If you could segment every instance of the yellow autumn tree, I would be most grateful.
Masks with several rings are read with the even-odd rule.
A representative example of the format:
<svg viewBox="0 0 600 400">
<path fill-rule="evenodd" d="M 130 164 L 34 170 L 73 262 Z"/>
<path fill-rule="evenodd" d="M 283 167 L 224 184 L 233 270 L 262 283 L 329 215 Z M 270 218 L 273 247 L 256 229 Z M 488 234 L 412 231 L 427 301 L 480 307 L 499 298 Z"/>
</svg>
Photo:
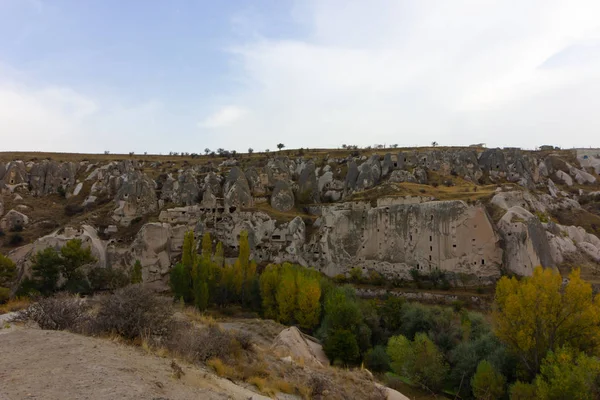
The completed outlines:
<svg viewBox="0 0 600 400">
<path fill-rule="evenodd" d="M 321 291 L 320 282 L 318 278 L 311 274 L 305 273 L 298 273 L 296 277 L 297 287 L 297 306 L 295 314 L 295 318 L 301 328 L 308 329 L 313 329 L 318 325 L 320 316 L 321 307 L 320 303 Z"/>
<path fill-rule="evenodd" d="M 565 346 L 592 354 L 598 354 L 600 343 L 600 297 L 593 297 L 591 285 L 581 279 L 579 269 L 574 269 L 569 276 L 569 281 L 563 288 L 562 279 L 559 273 L 539 267 L 534 270 L 533 276 L 520 280 L 504 277 L 497 283 L 493 316 L 496 335 L 505 343 L 520 360 L 531 376 L 539 372 L 542 361 L 549 351 L 554 351 L 560 347 Z"/>
<path fill-rule="evenodd" d="M 278 319 L 278 309 L 276 297 L 278 285 L 279 285 L 280 277 L 279 265 L 273 264 L 269 264 L 262 273 L 259 279 L 259 285 L 261 297 L 264 316 L 265 318 L 274 319 Z"/>
<path fill-rule="evenodd" d="M 285 263 L 281 270 L 281 275 L 275 298 L 278 306 L 278 320 L 285 324 L 291 323 L 295 313 L 296 307 L 297 292 L 296 277 L 296 272 L 291 266 L 287 267 Z"/>
</svg>

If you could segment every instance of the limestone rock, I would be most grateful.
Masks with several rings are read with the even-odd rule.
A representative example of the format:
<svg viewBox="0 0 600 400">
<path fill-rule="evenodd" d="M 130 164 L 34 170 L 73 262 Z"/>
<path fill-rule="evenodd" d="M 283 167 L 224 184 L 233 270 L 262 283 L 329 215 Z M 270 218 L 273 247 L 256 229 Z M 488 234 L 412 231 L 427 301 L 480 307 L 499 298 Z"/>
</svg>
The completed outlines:
<svg viewBox="0 0 600 400">
<path fill-rule="evenodd" d="M 250 167 L 245 171 L 245 175 L 249 185 L 252 195 L 256 197 L 260 197 L 265 196 L 267 192 L 265 186 L 268 182 L 268 178 L 265 174 L 266 180 L 263 179 L 258 171 L 256 167 Z"/>
<path fill-rule="evenodd" d="M 513 273 L 523 276 L 531 276 L 534 268 L 540 265 L 544 267 L 554 267 L 554 262 L 550 246 L 546 233 L 538 218 L 523 208 L 518 206 L 512 206 L 501 219 L 498 224 L 498 228 L 503 236 L 505 243 L 505 252 L 506 268 Z"/>
<path fill-rule="evenodd" d="M 273 342 L 271 348 L 278 354 L 290 356 L 294 359 L 301 360 L 308 365 L 321 367 L 319 366 L 328 365 L 329 361 L 322 348 L 317 342 L 309 338 L 301 332 L 295 327 L 289 327 L 280 332 Z"/>
<path fill-rule="evenodd" d="M 0 221 L 0 227 L 2 230 L 9 231 L 19 230 L 29 224 L 29 218 L 24 214 L 15 210 L 9 210 L 6 214 Z"/>
<path fill-rule="evenodd" d="M 372 269 L 389 278 L 399 278 L 410 279 L 410 270 L 415 268 L 426 274 L 437 268 L 452 273 L 465 273 L 480 278 L 482 282 L 493 281 L 499 277 L 502 254 L 498 237 L 483 207 L 467 206 L 463 201 L 445 201 L 408 204 L 403 200 L 395 204 L 391 202 L 384 206 L 373 207 L 368 203 L 359 202 L 322 206 L 318 231 L 312 236 L 305 252 L 311 258 L 306 261 L 330 276 L 346 273 L 353 267 L 359 267 L 366 272 Z"/>
<path fill-rule="evenodd" d="M 299 204 L 304 204 L 315 203 L 319 202 L 319 190 L 316 176 L 315 165 L 313 161 L 309 161 L 306 165 L 301 174 L 298 180 L 298 189 L 296 194 L 296 198 Z"/>
<path fill-rule="evenodd" d="M 394 168 L 394 163 L 393 165 L 392 157 L 390 153 L 386 153 L 384 157 L 381 167 L 381 175 L 382 177 L 386 177 Z"/>
<path fill-rule="evenodd" d="M 278 181 L 289 181 L 291 178 L 289 169 L 281 158 L 277 158 L 275 159 L 270 159 L 267 164 L 266 171 L 268 179 L 268 183 L 270 187 L 274 187 Z M 314 171 L 314 162 L 313 164 L 313 173 Z"/>
<path fill-rule="evenodd" d="M 404 170 L 394 170 L 389 178 L 389 182 L 393 182 L 398 183 L 407 182 L 416 183 L 417 181 L 414 175 L 408 171 Z"/>
<path fill-rule="evenodd" d="M 563 182 L 568 186 L 572 186 L 573 185 L 573 181 L 571 177 L 565 172 L 561 170 L 557 171 L 556 172 L 556 177 Z"/>
<path fill-rule="evenodd" d="M 118 206 L 113 213 L 113 218 L 121 224 L 126 226 L 129 225 L 134 218 L 141 217 L 158 209 L 158 205 L 155 191 L 156 187 L 155 183 L 147 176 L 138 171 L 126 174 L 123 183 L 117 193 L 115 200 Z"/>
<path fill-rule="evenodd" d="M 554 183 L 551 179 L 548 179 L 548 189 L 550 194 L 553 198 L 557 198 L 558 196 L 558 189 Z"/>
<path fill-rule="evenodd" d="M 224 187 L 225 201 L 226 208 L 237 207 L 252 207 L 254 203 L 248 182 L 245 175 L 239 167 L 233 167 L 230 171 L 225 181 Z"/>
<path fill-rule="evenodd" d="M 359 171 L 356 162 L 352 161 L 348 162 L 348 169 L 345 180 L 345 188 L 347 192 L 353 191 L 356 187 L 357 180 L 359 175 Z"/>
<path fill-rule="evenodd" d="M 294 206 L 294 196 L 293 192 L 288 183 L 283 181 L 280 181 L 275 184 L 275 188 L 273 190 L 270 203 L 273 208 L 279 211 L 286 212 L 291 210 Z"/>
<path fill-rule="evenodd" d="M 191 205 L 195 204 L 199 201 L 200 191 L 199 185 L 193 170 L 187 169 L 180 173 L 176 180 L 170 173 L 167 177 L 167 179 L 163 184 L 161 191 L 161 199 L 170 201 L 176 204 Z"/>
</svg>

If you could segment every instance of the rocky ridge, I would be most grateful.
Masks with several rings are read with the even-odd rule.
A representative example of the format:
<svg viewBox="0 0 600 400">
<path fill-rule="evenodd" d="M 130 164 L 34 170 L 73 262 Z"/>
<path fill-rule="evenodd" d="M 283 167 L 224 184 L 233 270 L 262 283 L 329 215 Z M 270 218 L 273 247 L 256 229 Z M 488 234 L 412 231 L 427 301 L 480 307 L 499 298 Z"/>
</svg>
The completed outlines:
<svg viewBox="0 0 600 400">
<path fill-rule="evenodd" d="M 59 246 L 71 238 L 81 238 L 91 246 L 100 266 L 127 269 L 138 259 L 142 262 L 144 280 L 163 287 L 170 267 L 179 257 L 184 233 L 192 228 L 198 235 L 208 232 L 225 244 L 226 256 L 235 256 L 238 237 L 242 230 L 248 231 L 252 254 L 259 264 L 288 261 L 317 268 L 331 276 L 347 273 L 358 266 L 367 277 L 373 270 L 389 279 L 411 279 L 411 269 L 427 274 L 438 268 L 453 277 L 464 276 L 479 284 L 493 283 L 503 273 L 530 275 L 535 266 L 567 268 L 574 262 L 587 265 L 592 272 L 600 261 L 600 243 L 593 218 L 599 218 L 594 207 L 599 196 L 600 149 L 531 152 L 510 149 L 443 148 L 424 150 L 401 150 L 379 154 L 344 151 L 316 152 L 308 156 L 290 152 L 273 156 L 257 155 L 224 160 L 202 157 L 196 162 L 183 162 L 147 160 L 143 157 L 109 161 L 12 160 L 0 163 L 0 227 L 6 234 L 53 221 L 55 229 L 30 238 L 30 242 L 8 253 L 19 264 L 21 277 L 28 276 L 31 255 L 45 246 Z M 43 199 L 53 199 L 54 203 L 65 202 L 73 211 L 74 216 L 54 222 L 52 215 L 32 216 Z M 574 221 L 564 216 L 584 216 Z"/>
</svg>

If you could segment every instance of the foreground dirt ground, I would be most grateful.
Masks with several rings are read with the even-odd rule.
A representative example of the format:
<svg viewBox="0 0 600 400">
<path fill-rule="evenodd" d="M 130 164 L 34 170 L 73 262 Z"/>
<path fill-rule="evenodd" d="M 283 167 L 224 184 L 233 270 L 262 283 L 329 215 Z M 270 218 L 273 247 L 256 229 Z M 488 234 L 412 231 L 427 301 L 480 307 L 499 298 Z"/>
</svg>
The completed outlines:
<svg viewBox="0 0 600 400">
<path fill-rule="evenodd" d="M 154 400 L 205 399 L 209 400 L 226 399 L 263 399 L 267 398 L 196 367 L 182 365 L 185 375 L 179 380 L 175 379 L 170 365 L 172 360 L 145 353 L 142 349 L 130 347 L 109 340 L 87 337 L 66 332 L 12 327 L 8 329 L 0 329 L 0 400 L 41 399 L 47 400 L 86 399 L 90 400 L 111 399 L 143 399 Z"/>
</svg>

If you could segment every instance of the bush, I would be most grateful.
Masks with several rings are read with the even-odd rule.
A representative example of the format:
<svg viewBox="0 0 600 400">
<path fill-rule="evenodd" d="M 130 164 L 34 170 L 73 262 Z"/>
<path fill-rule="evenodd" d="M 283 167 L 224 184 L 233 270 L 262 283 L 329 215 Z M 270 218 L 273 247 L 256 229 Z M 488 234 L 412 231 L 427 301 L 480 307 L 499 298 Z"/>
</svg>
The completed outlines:
<svg viewBox="0 0 600 400">
<path fill-rule="evenodd" d="M 173 352 L 193 363 L 205 363 L 212 359 L 217 359 L 228 361 L 235 361 L 240 355 L 242 350 L 247 350 L 251 348 L 252 342 L 249 336 L 225 331 L 219 327 L 214 325 L 202 328 L 195 327 L 186 323 L 182 323 L 172 330 L 166 343 L 166 347 Z"/>
<path fill-rule="evenodd" d="M 23 237 L 19 233 L 15 233 L 11 235 L 9 241 L 9 245 L 13 246 L 17 246 L 18 245 L 24 241 Z"/>
<path fill-rule="evenodd" d="M 69 204 L 65 206 L 64 211 L 66 216 L 73 216 L 84 212 L 84 207 L 78 204 Z"/>
<path fill-rule="evenodd" d="M 118 269 L 98 267 L 91 270 L 88 274 L 89 283 L 92 291 L 109 290 L 113 290 L 127 286 L 129 282 L 129 277 L 122 271 Z"/>
<path fill-rule="evenodd" d="M 10 297 L 10 294 L 11 292 L 9 288 L 1 287 L 0 288 L 0 304 L 2 304 L 8 301 Z"/>
<path fill-rule="evenodd" d="M 385 347 L 381 346 L 375 346 L 374 348 L 369 350 L 366 354 L 364 358 L 365 366 L 370 370 L 374 372 L 386 372 L 390 370 L 390 363 L 389 356 L 387 355 Z"/>
<path fill-rule="evenodd" d="M 172 324 L 173 308 L 169 300 L 155 295 L 151 290 L 140 285 L 132 285 L 125 288 L 117 290 L 114 294 L 106 296 L 100 300 L 100 307 L 94 323 L 94 331 L 100 333 L 115 333 L 127 339 L 133 339 L 145 336 L 160 338 L 167 335 Z"/>
<path fill-rule="evenodd" d="M 84 300 L 77 296 L 65 293 L 60 293 L 52 297 L 44 298 L 31 305 L 25 310 L 19 312 L 14 320 L 23 321 L 33 321 L 37 323 L 41 329 L 52 330 L 67 330 L 80 333 L 86 331 L 89 323 L 89 307 Z"/>
<path fill-rule="evenodd" d="M 14 225 L 10 230 L 10 232 L 22 232 L 23 230 L 23 226 L 20 224 L 16 224 L 18 225 Z"/>
</svg>

